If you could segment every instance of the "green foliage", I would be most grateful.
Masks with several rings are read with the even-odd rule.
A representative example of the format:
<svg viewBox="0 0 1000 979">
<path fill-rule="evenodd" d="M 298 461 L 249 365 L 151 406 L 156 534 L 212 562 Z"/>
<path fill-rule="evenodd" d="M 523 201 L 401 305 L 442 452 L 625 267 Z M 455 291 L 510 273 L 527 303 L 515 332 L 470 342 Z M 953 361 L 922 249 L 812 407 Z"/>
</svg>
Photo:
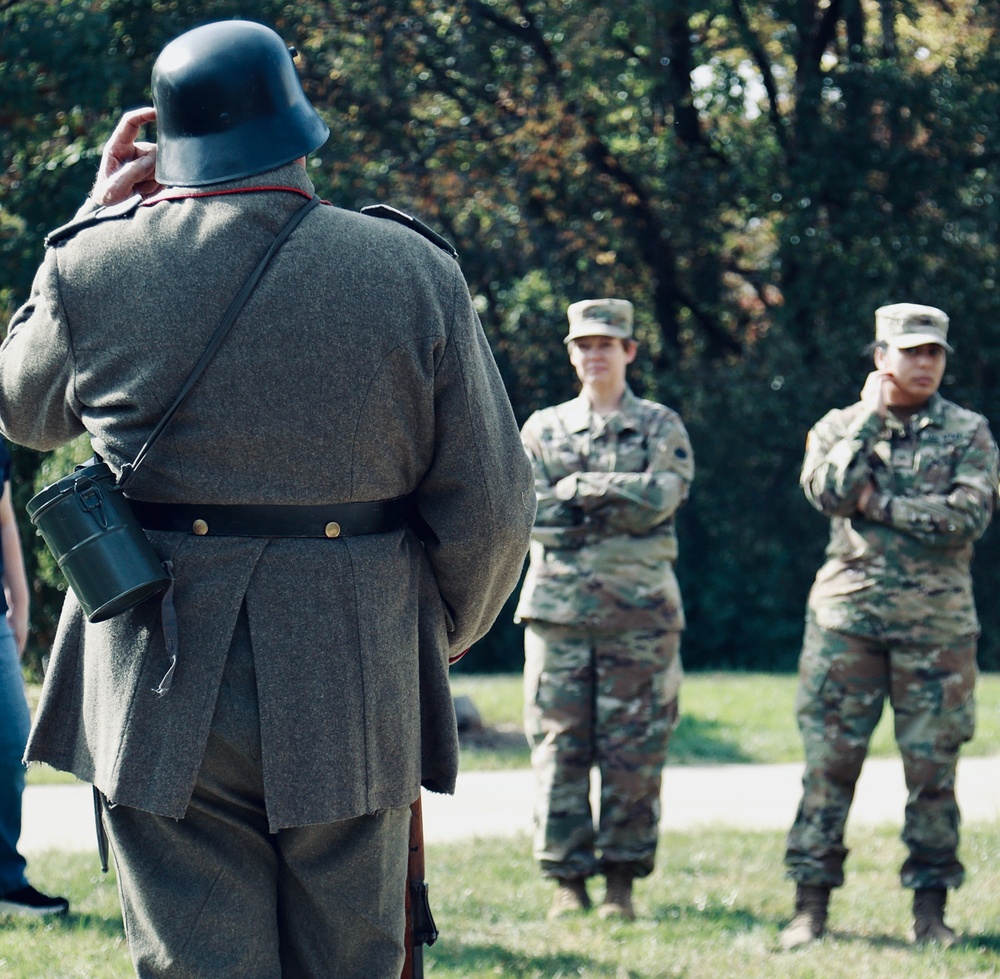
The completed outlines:
<svg viewBox="0 0 1000 979">
<path fill-rule="evenodd" d="M 803 501 L 796 481 L 806 431 L 826 409 L 854 401 L 869 367 L 861 353 L 871 336 L 874 307 L 893 300 L 938 304 L 953 317 L 956 349 L 944 393 L 1000 424 L 998 254 L 1000 196 L 994 159 L 1000 121 L 1000 9 L 977 0 L 803 4 L 778 0 L 715 0 L 609 6 L 590 0 L 308 0 L 258 3 L 252 12 L 296 45 L 304 84 L 334 133 L 309 165 L 319 191 L 334 203 L 353 209 L 381 199 L 411 211 L 453 239 L 519 420 L 574 391 L 562 341 L 568 302 L 604 293 L 633 299 L 643 349 L 631 380 L 638 391 L 679 408 L 690 429 L 698 467 L 692 498 L 680 516 L 680 577 L 690 615 L 684 653 L 690 665 L 789 669 L 797 655 L 806 590 L 821 556 L 827 525 Z M 25 299 L 45 230 L 69 217 L 92 179 L 99 147 L 121 108 L 148 100 L 149 67 L 164 41 L 201 22 L 241 14 L 243 5 L 230 2 L 7 0 L 0 16 L 0 316 Z M 979 660 L 986 667 L 1000 666 L 1000 607 L 985 600 L 1000 548 L 993 532 L 980 544 L 976 572 L 984 629 Z M 479 663 L 506 670 L 520 662 L 520 634 L 510 622 L 512 603 L 475 653 Z M 35 621 L 43 639 L 52 631 L 44 616 Z"/>
<path fill-rule="evenodd" d="M 27 576 L 31 591 L 31 630 L 28 644 L 23 656 L 23 662 L 29 676 L 40 678 L 44 661 L 50 647 L 67 583 L 54 559 L 28 517 L 25 504 L 45 487 L 69 472 L 92 455 L 89 439 L 82 437 L 50 453 L 41 454 L 17 445 L 11 446 L 13 468 L 12 497 L 22 543 Z"/>
<path fill-rule="evenodd" d="M 23 658 L 30 675 L 40 676 L 45 658 L 51 645 L 67 585 L 65 577 L 42 539 L 28 519 L 25 508 L 19 505 L 17 512 L 23 541 L 34 545 L 25 547 L 26 570 L 32 585 L 32 628 L 29 643 Z M 34 495 L 92 457 L 93 453 L 88 436 L 81 437 L 39 458 L 30 484 L 18 484 L 15 493 L 15 500 L 25 503 Z"/>
</svg>

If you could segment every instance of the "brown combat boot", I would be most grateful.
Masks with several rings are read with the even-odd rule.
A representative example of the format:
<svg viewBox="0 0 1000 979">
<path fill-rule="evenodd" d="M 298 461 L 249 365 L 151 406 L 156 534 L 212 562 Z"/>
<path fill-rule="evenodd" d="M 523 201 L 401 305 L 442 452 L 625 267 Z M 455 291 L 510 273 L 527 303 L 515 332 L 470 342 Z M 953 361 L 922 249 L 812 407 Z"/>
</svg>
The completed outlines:
<svg viewBox="0 0 1000 979">
<path fill-rule="evenodd" d="M 947 896 L 946 889 L 918 889 L 914 891 L 913 908 L 914 921 L 913 930 L 913 940 L 918 943 L 937 943 L 946 949 L 952 946 L 958 941 L 956 933 L 944 923 L 943 917 Z"/>
<path fill-rule="evenodd" d="M 570 913 L 588 910 L 592 905 L 586 889 L 585 879 L 581 877 L 560 879 L 547 915 L 549 921 Z"/>
<path fill-rule="evenodd" d="M 609 869 L 606 875 L 607 887 L 605 898 L 598 912 L 600 918 L 619 918 L 631 921 L 636 919 L 631 897 L 633 874 L 620 869 Z"/>
<path fill-rule="evenodd" d="M 798 884 L 796 889 L 795 908 L 795 915 L 790 923 L 785 927 L 780 936 L 781 949 L 790 950 L 811 943 L 824 935 L 830 891 L 829 887 Z"/>
</svg>

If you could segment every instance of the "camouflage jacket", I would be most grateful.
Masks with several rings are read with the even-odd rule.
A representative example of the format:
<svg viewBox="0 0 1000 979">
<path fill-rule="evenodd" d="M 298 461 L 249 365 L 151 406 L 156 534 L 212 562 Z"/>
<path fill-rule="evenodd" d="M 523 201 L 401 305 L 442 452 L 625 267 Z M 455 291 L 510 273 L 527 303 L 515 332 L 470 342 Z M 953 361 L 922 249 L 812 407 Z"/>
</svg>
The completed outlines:
<svg viewBox="0 0 1000 979">
<path fill-rule="evenodd" d="M 598 416 L 583 397 L 533 413 L 522 430 L 522 441 L 533 465 L 538 508 L 530 550 L 530 561 L 515 620 L 535 620 L 609 630 L 651 628 L 681 630 L 684 625 L 681 597 L 672 566 L 678 550 L 673 516 L 685 500 L 695 469 L 689 438 L 679 415 L 665 406 L 638 398 L 627 389 L 620 409 L 609 416 Z"/>
<path fill-rule="evenodd" d="M 810 611 L 824 628 L 882 639 L 932 642 L 978 634 L 970 571 L 974 543 L 989 525 L 997 495 L 998 451 L 985 419 L 936 395 L 905 424 L 889 413 L 884 420 L 860 404 L 827 413 L 810 432 L 800 482 L 809 501 L 832 520 L 827 559 L 817 574 L 809 599 Z M 856 505 L 866 483 L 876 487 L 862 515 Z"/>
</svg>

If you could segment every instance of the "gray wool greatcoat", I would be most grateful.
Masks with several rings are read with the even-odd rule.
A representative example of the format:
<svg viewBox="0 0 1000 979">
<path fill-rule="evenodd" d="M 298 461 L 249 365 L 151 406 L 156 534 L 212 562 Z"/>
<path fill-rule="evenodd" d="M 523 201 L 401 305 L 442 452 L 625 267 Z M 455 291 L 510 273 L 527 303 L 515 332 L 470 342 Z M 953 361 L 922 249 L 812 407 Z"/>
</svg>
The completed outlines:
<svg viewBox="0 0 1000 979">
<path fill-rule="evenodd" d="M 504 389 L 457 262 L 419 234 L 393 221 L 322 205 L 309 214 L 278 253 L 207 370 L 129 484 L 128 495 L 157 503 L 310 504 L 381 500 L 412 494 L 428 529 L 332 539 L 265 539 L 148 532 L 160 556 L 173 562 L 179 653 L 172 688 L 160 698 L 152 692 L 168 668 L 157 600 L 100 624 L 87 623 L 73 594 L 67 594 L 27 755 L 93 783 L 113 802 L 171 817 L 183 818 L 197 776 L 237 615 L 246 603 L 257 675 L 266 804 L 271 829 L 333 821 L 413 802 L 421 787 L 453 792 L 458 752 L 447 665 L 487 631 L 519 578 L 535 511 L 532 475 Z M 206 190 L 268 187 L 296 188 L 166 200 L 85 229 L 48 249 L 28 301 L 15 315 L 0 351 L 0 428 L 14 442 L 47 451 L 88 431 L 95 449 L 116 472 L 134 457 L 200 357 L 225 308 L 282 226 L 313 190 L 303 167 L 293 164 Z"/>
</svg>

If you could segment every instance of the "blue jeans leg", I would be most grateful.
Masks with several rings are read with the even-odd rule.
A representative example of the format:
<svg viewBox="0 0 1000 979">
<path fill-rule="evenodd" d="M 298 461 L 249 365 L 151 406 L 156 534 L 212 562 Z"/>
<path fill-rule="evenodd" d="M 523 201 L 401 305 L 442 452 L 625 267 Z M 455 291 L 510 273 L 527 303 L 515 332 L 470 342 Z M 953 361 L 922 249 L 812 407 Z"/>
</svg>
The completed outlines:
<svg viewBox="0 0 1000 979">
<path fill-rule="evenodd" d="M 0 895 L 26 885 L 25 861 L 17 849 L 21 828 L 21 807 L 25 776 L 25 769 L 22 761 L 30 726 L 30 718 L 15 638 L 4 616 L 0 615 Z"/>
</svg>

